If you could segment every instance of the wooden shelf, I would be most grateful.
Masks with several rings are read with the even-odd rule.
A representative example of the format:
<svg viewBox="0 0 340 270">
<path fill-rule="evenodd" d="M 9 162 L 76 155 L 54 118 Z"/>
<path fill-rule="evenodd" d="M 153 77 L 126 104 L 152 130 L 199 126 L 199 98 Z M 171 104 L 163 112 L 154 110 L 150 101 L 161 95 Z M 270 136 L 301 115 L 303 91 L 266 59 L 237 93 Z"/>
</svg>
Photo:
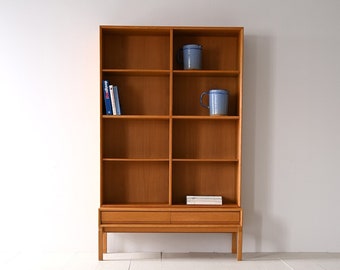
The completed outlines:
<svg viewBox="0 0 340 270">
<path fill-rule="evenodd" d="M 173 158 L 175 159 L 171 159 L 175 162 L 237 162 L 240 160 L 233 158 L 215 159 L 209 158 L 211 159 L 191 159 L 189 158 L 185 159 Z"/>
<path fill-rule="evenodd" d="M 143 158 L 103 158 L 102 161 L 105 162 L 139 162 L 165 162 L 169 161 L 169 159 L 155 158 L 147 158 L 149 159 Z"/>
<path fill-rule="evenodd" d="M 165 76 L 169 76 L 170 72 L 170 70 L 144 69 L 103 69 L 102 72 L 106 74 L 110 74 L 110 73 L 123 76 L 136 75 L 153 76 L 158 75 Z"/>
<path fill-rule="evenodd" d="M 211 121 L 216 120 L 238 120 L 241 118 L 238 116 L 202 116 L 184 115 L 173 115 L 172 118 L 174 119 L 191 120 L 207 120 Z"/>
<path fill-rule="evenodd" d="M 199 211 L 203 210 L 208 211 L 225 211 L 225 206 L 228 206 L 228 211 L 239 211 L 242 209 L 238 205 L 230 203 L 231 204 L 219 205 L 215 206 L 207 205 L 198 205 L 174 204 L 157 204 L 151 203 L 153 204 L 149 204 L 143 203 L 145 204 L 105 204 L 101 205 L 101 210 L 106 211 L 110 210 L 121 211 L 127 211 L 125 210 L 134 211 L 138 211 L 142 209 L 147 209 L 147 211 L 158 211 L 162 210 L 167 211 L 171 210 L 182 211 L 188 211 L 188 207 L 192 211 Z"/>
<path fill-rule="evenodd" d="M 116 119 L 121 119 L 119 120 L 125 119 L 138 120 L 153 120 L 151 119 L 158 120 L 168 120 L 171 118 L 167 115 L 168 116 L 156 115 L 102 115 L 102 118 L 105 119 L 111 120 Z"/>
<path fill-rule="evenodd" d="M 196 77 L 203 76 L 207 77 L 211 76 L 218 77 L 216 76 L 231 77 L 236 77 L 240 75 L 240 71 L 238 70 L 174 70 L 173 72 L 175 76 L 198 76 Z"/>
</svg>

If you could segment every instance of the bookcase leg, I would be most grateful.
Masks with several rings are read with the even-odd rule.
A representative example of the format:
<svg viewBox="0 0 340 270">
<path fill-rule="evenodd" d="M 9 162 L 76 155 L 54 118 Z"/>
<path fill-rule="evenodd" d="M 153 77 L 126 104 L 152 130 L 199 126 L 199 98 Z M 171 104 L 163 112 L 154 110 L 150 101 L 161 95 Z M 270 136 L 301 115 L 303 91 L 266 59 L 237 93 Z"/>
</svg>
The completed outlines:
<svg viewBox="0 0 340 270">
<path fill-rule="evenodd" d="M 103 253 L 107 253 L 107 232 L 103 232 Z"/>
<path fill-rule="evenodd" d="M 237 234 L 237 260 L 240 261 L 242 260 L 242 228 L 240 228 Z"/>
<path fill-rule="evenodd" d="M 103 242 L 104 234 L 102 228 L 99 229 L 98 238 L 98 258 L 101 262 L 103 259 L 103 250 L 104 240 Z"/>
<path fill-rule="evenodd" d="M 234 232 L 232 234 L 232 253 L 235 254 L 236 254 L 237 250 L 237 234 L 238 233 Z"/>
</svg>

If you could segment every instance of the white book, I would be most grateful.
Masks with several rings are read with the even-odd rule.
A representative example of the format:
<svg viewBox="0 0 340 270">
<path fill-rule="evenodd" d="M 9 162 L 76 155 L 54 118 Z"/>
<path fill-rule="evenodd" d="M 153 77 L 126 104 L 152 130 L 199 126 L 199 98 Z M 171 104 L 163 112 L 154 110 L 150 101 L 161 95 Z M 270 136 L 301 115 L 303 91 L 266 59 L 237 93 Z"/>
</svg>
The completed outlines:
<svg viewBox="0 0 340 270">
<path fill-rule="evenodd" d="M 215 200 L 218 199 L 222 199 L 222 196 L 199 196 L 189 195 L 185 197 L 188 199 L 201 199 L 206 200 L 204 199 L 208 200 L 210 199 L 211 201 L 211 199 Z"/>
<path fill-rule="evenodd" d="M 189 205 L 222 205 L 222 196 L 187 196 L 186 199 L 186 203 Z"/>
<path fill-rule="evenodd" d="M 119 99 L 118 86 L 114 85 L 116 86 L 113 86 L 114 95 L 115 101 L 116 111 L 117 115 L 121 115 L 121 108 Z"/>
<path fill-rule="evenodd" d="M 117 115 L 116 103 L 115 102 L 114 92 L 113 85 L 109 85 L 110 98 L 111 102 L 113 115 Z"/>
<path fill-rule="evenodd" d="M 186 198 L 187 200 L 196 201 L 222 201 L 222 196 L 187 196 Z"/>
<path fill-rule="evenodd" d="M 190 205 L 222 205 L 222 202 L 205 201 L 195 201 L 193 202 L 189 201 L 185 204 Z"/>
</svg>

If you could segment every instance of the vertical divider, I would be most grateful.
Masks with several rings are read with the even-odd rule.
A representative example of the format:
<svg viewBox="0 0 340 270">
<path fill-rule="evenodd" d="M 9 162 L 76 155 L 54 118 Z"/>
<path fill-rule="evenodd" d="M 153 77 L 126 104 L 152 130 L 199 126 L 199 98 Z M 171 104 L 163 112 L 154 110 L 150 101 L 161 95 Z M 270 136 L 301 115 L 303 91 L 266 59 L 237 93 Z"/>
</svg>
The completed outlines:
<svg viewBox="0 0 340 270">
<path fill-rule="evenodd" d="M 170 65 L 169 84 L 169 205 L 172 205 L 172 186 L 173 180 L 172 182 L 173 163 L 172 152 L 173 146 L 172 148 L 173 142 L 173 135 L 172 137 L 173 131 L 173 117 L 172 119 L 173 111 L 173 61 L 174 57 L 173 46 L 173 29 L 170 29 L 170 47 L 169 45 L 170 51 L 169 55 L 170 59 L 170 62 L 169 60 Z"/>
<path fill-rule="evenodd" d="M 99 114 L 100 120 L 99 118 L 100 128 L 100 142 L 99 140 L 100 148 L 100 176 L 100 206 L 104 205 L 103 204 L 103 170 L 102 166 L 103 158 L 103 139 L 102 141 L 103 133 L 103 99 L 102 84 L 103 76 L 102 72 L 103 68 L 103 40 L 103 28 L 101 25 L 99 29 L 100 33 L 100 65 L 99 76 L 100 80 L 99 85 L 99 102 L 100 110 Z"/>
<path fill-rule="evenodd" d="M 243 60 L 242 62 L 243 56 L 243 35 L 244 37 L 243 29 L 241 29 L 238 35 L 238 40 L 239 44 L 238 45 L 238 62 L 239 60 L 238 67 L 239 72 L 238 79 L 238 114 L 239 118 L 238 123 L 238 129 L 237 140 L 238 140 L 237 147 L 238 145 L 237 153 L 238 165 L 236 189 L 237 193 L 237 204 L 240 208 L 241 204 L 241 188 L 242 182 L 241 184 L 242 174 L 242 143 L 241 145 L 242 137 L 242 114 L 243 116 L 242 109 L 243 99 L 242 101 L 243 93 L 242 94 L 243 89 L 243 84 L 242 86 L 243 78 Z"/>
</svg>

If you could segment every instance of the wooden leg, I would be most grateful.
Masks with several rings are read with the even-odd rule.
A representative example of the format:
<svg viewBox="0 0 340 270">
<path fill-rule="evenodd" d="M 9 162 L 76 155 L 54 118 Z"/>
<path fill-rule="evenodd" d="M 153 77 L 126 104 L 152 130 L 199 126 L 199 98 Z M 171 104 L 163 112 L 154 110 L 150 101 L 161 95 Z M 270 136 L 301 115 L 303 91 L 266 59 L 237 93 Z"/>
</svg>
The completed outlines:
<svg viewBox="0 0 340 270">
<path fill-rule="evenodd" d="M 242 228 L 240 228 L 237 234 L 237 260 L 240 261 L 242 260 Z"/>
<path fill-rule="evenodd" d="M 237 250 L 237 234 L 238 233 L 234 232 L 232 234 L 232 253 L 235 254 L 236 254 Z"/>
<path fill-rule="evenodd" d="M 104 237 L 102 228 L 99 228 L 98 239 L 98 258 L 101 262 L 103 259 L 103 239 Z"/>
<path fill-rule="evenodd" d="M 107 232 L 103 232 L 103 253 L 107 253 Z"/>
</svg>

